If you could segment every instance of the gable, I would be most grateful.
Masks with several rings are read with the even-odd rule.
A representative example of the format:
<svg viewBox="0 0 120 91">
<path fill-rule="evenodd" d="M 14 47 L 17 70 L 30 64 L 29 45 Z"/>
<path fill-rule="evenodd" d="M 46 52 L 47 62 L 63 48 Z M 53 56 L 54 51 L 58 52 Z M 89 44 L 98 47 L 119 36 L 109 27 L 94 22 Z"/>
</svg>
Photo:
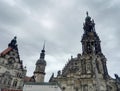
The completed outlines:
<svg viewBox="0 0 120 91">
<path fill-rule="evenodd" d="M 0 53 L 0 57 L 1 57 L 7 60 L 12 59 L 16 60 L 14 61 L 16 62 L 20 62 L 20 59 L 18 50 L 16 50 L 10 47 L 8 47 L 8 48 L 4 50 L 4 51 Z"/>
</svg>

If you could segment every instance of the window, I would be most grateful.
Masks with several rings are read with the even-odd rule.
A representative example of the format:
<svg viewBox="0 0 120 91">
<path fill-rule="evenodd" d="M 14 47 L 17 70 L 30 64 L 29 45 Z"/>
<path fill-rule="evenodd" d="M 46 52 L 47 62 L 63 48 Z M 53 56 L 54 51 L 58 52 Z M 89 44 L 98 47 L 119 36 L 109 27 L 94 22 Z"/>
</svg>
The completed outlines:
<svg viewBox="0 0 120 91">
<path fill-rule="evenodd" d="M 11 80 L 9 80 L 8 83 L 9 86 L 11 84 Z"/>
<path fill-rule="evenodd" d="M 8 59 L 8 63 L 11 64 L 13 64 L 15 61 L 15 59 L 11 57 L 11 58 Z"/>
<path fill-rule="evenodd" d="M 74 64 L 77 65 L 77 63 Z"/>
<path fill-rule="evenodd" d="M 18 86 L 17 85 L 17 82 L 19 81 L 15 80 L 14 79 L 13 86 L 14 87 Z"/>
<path fill-rule="evenodd" d="M 76 86 L 75 91 L 78 91 L 78 88 Z"/>
<path fill-rule="evenodd" d="M 88 86 L 86 85 L 83 86 L 83 91 L 88 91 Z"/>
<path fill-rule="evenodd" d="M 6 84 L 7 83 L 7 79 L 4 79 L 3 84 Z"/>
</svg>

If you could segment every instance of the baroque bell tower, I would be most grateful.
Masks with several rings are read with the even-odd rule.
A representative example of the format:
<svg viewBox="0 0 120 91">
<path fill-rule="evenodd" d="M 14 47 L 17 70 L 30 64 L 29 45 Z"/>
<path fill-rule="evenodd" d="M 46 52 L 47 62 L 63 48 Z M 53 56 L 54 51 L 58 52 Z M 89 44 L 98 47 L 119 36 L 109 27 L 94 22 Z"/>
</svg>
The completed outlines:
<svg viewBox="0 0 120 91">
<path fill-rule="evenodd" d="M 83 33 L 81 42 L 82 44 L 82 54 L 78 53 L 77 57 L 71 57 L 68 61 L 64 67 L 61 71 L 58 71 L 58 73 L 56 77 L 54 77 L 54 73 L 51 77 L 49 81 L 50 82 L 55 82 L 55 81 L 60 84 L 63 91 L 118 91 L 120 90 L 116 90 L 115 81 L 114 79 L 109 76 L 106 63 L 108 61 L 102 52 L 101 47 L 101 42 L 98 35 L 95 30 L 95 25 L 94 21 L 88 14 L 88 12 L 87 11 L 85 21 L 83 25 L 83 27 L 84 33 Z M 115 77 L 119 78 L 118 76 Z"/>
<path fill-rule="evenodd" d="M 109 76 L 108 73 L 107 67 L 106 65 L 106 61 L 107 61 L 101 50 L 101 47 L 100 42 L 101 42 L 98 35 L 97 34 L 95 30 L 95 24 L 93 19 L 91 19 L 91 18 L 88 14 L 88 12 L 86 13 L 87 15 L 85 19 L 85 23 L 83 25 L 84 33 L 82 37 L 81 44 L 82 42 L 82 55 L 86 57 L 85 58 L 89 57 L 91 61 L 92 60 L 94 59 L 96 61 L 92 61 L 96 63 L 90 63 L 92 64 L 93 68 L 93 72 L 94 71 L 94 67 L 93 65 L 96 64 L 95 67 L 96 69 L 97 67 L 97 73 L 102 75 L 104 79 L 105 77 L 105 79 Z"/>
<path fill-rule="evenodd" d="M 44 42 L 43 49 L 41 50 L 40 57 L 37 61 L 36 63 L 36 67 L 34 72 L 35 82 L 44 82 L 45 72 L 46 63 L 45 58 L 45 44 Z"/>
<path fill-rule="evenodd" d="M 88 14 L 88 11 L 87 14 L 86 12 L 87 16 L 85 19 L 85 23 L 83 25 L 84 33 L 82 39 L 81 43 L 82 41 L 82 46 L 83 54 L 90 54 L 94 52 L 96 54 L 101 54 L 102 53 L 101 50 L 100 42 L 101 42 L 98 35 L 97 34 L 95 30 L 95 25 L 94 20 L 91 20 L 91 18 Z"/>
</svg>

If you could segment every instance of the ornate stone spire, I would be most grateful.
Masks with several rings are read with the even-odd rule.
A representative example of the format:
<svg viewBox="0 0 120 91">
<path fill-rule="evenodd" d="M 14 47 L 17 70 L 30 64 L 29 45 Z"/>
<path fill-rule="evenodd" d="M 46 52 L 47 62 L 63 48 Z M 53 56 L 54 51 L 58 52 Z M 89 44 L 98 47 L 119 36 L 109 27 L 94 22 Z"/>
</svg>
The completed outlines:
<svg viewBox="0 0 120 91">
<path fill-rule="evenodd" d="M 40 59 L 44 59 L 45 57 L 45 43 L 44 41 L 43 48 L 41 51 L 40 55 Z"/>
<path fill-rule="evenodd" d="M 45 70 L 46 65 L 45 56 L 45 44 L 44 42 L 43 49 L 41 50 L 40 57 L 37 61 L 36 64 L 36 68 L 34 72 L 35 80 L 37 82 L 44 82 Z"/>
<path fill-rule="evenodd" d="M 95 24 L 93 18 L 91 21 L 91 18 L 88 13 L 87 11 L 86 14 L 85 23 L 83 25 L 84 33 L 82 38 L 82 42 L 81 40 L 82 44 L 83 54 L 91 54 L 93 52 L 98 53 L 96 54 L 101 53 L 101 50 L 100 41 L 99 37 L 95 31 Z"/>
<path fill-rule="evenodd" d="M 44 41 L 43 47 L 42 51 L 41 49 L 40 57 L 37 62 L 36 64 L 42 64 L 46 65 L 45 56 L 45 43 Z"/>
</svg>

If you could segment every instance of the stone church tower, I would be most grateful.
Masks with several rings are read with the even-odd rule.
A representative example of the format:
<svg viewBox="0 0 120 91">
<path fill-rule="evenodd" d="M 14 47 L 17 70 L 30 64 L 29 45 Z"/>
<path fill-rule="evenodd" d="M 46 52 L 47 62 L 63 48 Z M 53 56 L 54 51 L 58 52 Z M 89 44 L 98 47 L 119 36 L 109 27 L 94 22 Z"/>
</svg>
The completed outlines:
<svg viewBox="0 0 120 91">
<path fill-rule="evenodd" d="M 46 63 L 45 58 L 45 43 L 43 46 L 43 49 L 41 50 L 40 57 L 37 61 L 36 63 L 36 67 L 34 72 L 34 76 L 35 82 L 44 82 L 45 72 Z"/>
<path fill-rule="evenodd" d="M 109 76 L 106 64 L 107 59 L 106 58 L 102 52 L 100 42 L 101 42 L 98 35 L 95 30 L 95 25 L 94 20 L 92 20 L 90 16 L 89 17 L 88 13 L 87 11 L 87 15 L 85 19 L 85 23 L 83 25 L 84 33 L 82 37 L 81 44 L 82 42 L 82 54 L 78 54 L 77 57 L 73 58 L 72 56 L 71 58 L 62 70 L 63 71 L 58 71 L 57 77 L 54 77 L 54 73 L 51 77 L 49 81 L 50 82 L 55 82 L 59 83 L 63 91 L 120 91 L 120 79 L 117 74 L 116 77 L 116 79 L 114 79 Z"/>
</svg>

